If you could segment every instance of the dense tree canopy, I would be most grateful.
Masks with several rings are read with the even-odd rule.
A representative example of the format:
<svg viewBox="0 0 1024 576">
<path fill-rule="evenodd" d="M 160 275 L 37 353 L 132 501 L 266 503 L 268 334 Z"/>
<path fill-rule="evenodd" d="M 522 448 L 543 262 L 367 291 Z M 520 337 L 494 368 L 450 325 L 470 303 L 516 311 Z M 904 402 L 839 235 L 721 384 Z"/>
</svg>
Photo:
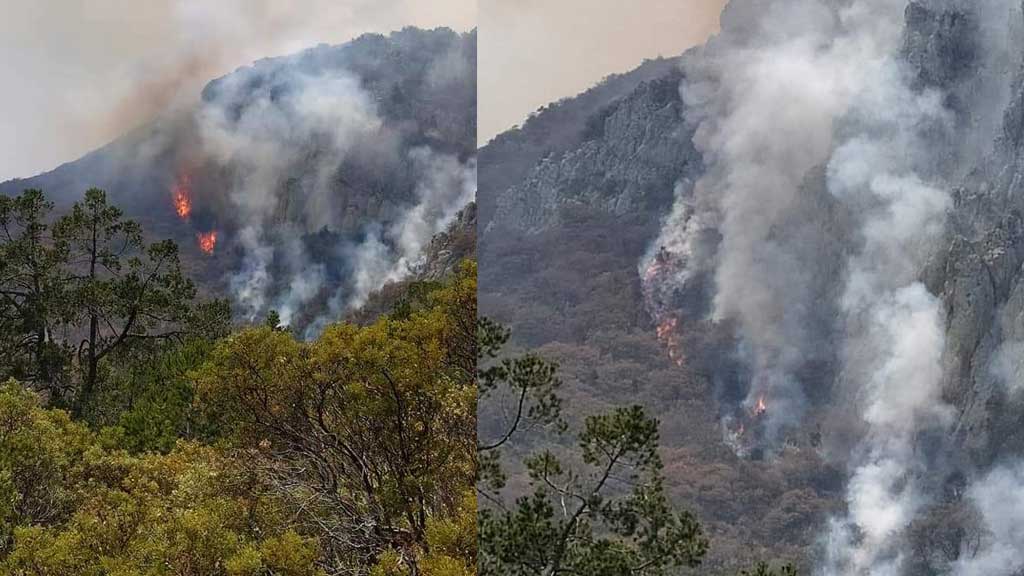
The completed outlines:
<svg viewBox="0 0 1024 576">
<path fill-rule="evenodd" d="M 91 409 L 104 360 L 131 353 L 156 341 L 182 341 L 205 327 L 204 314 L 226 321 L 226 302 L 196 303 L 194 284 L 182 274 L 177 246 L 169 240 L 146 244 L 140 225 L 125 218 L 119 209 L 107 203 L 105 192 L 91 188 L 69 213 L 53 220 L 52 207 L 40 190 L 28 190 L 16 198 L 0 197 L 0 324 L 4 329 L 0 351 L 0 373 L 43 389 L 71 407 L 77 415 Z"/>
<path fill-rule="evenodd" d="M 103 191 L 91 190 L 66 214 L 57 217 L 41 192 L 32 189 L 15 198 L 0 197 L 0 572 L 20 576 L 92 575 L 97 576 L 425 576 L 602 574 L 656 576 L 699 565 L 708 543 L 694 515 L 674 508 L 663 486 L 658 423 L 638 407 L 619 407 L 582 420 L 575 438 L 567 436 L 557 366 L 536 354 L 508 354 L 509 331 L 477 315 L 476 265 L 468 260 L 448 279 L 392 285 L 387 314 L 356 314 L 357 322 L 336 322 L 311 341 L 298 338 L 274 314 L 256 326 L 232 326 L 227 302 L 197 300 L 195 287 L 184 274 L 173 241 L 148 242 L 144 231 L 107 203 Z M 521 455 L 527 485 L 509 486 L 503 467 Z M 792 575 L 760 564 L 750 575 Z M 552 435 L 552 442 L 518 442 L 539 433 Z M 477 402 L 485 408 L 478 426 Z"/>
<path fill-rule="evenodd" d="M 169 241 L 149 242 L 144 231 L 107 203 L 104 192 L 93 189 L 65 215 L 54 215 L 42 192 L 31 190 L 15 198 L 0 197 L 0 379 L 0 489 L 0 573 L 27 576 L 59 575 L 292 576 L 371 574 L 378 576 L 462 576 L 476 573 L 475 437 L 476 267 L 471 261 L 443 281 L 405 283 L 389 314 L 328 326 L 316 340 L 302 341 L 273 318 L 258 326 L 232 326 L 226 302 L 197 300 L 195 286 L 183 275 L 176 245 Z"/>
<path fill-rule="evenodd" d="M 387 548 L 411 558 L 426 547 L 430 518 L 457 515 L 474 478 L 475 394 L 472 359 L 473 331 L 462 324 L 475 316 L 475 269 L 467 264 L 458 278 L 428 295 L 424 304 L 394 317 L 385 316 L 365 328 L 345 323 L 329 327 L 315 342 L 301 343 L 289 334 L 266 327 L 247 330 L 223 340 L 196 378 L 201 402 L 218 414 L 231 415 L 221 426 L 237 446 L 260 446 L 260 457 L 252 461 L 299 509 L 298 521 L 310 529 L 323 530 L 325 551 L 338 564 L 360 556 L 368 561 Z"/>
<path fill-rule="evenodd" d="M 659 451 L 658 422 L 637 405 L 617 408 L 583 419 L 583 428 L 574 442 L 566 443 L 557 365 L 533 353 L 515 355 L 501 350 L 508 344 L 509 331 L 484 317 L 478 324 L 479 346 L 478 392 L 482 419 L 477 446 L 479 461 L 477 491 L 483 497 L 479 520 L 479 574 L 486 576 L 547 576 L 589 574 L 616 576 L 658 576 L 690 572 L 701 565 L 710 543 L 696 517 L 687 510 L 678 511 L 664 489 L 663 465 Z M 535 446 L 541 446 L 522 459 L 528 478 L 527 486 L 509 487 L 503 468 L 514 454 L 522 454 Z M 794 568 L 787 564 L 776 570 L 763 561 L 739 576 L 796 576 Z"/>
</svg>

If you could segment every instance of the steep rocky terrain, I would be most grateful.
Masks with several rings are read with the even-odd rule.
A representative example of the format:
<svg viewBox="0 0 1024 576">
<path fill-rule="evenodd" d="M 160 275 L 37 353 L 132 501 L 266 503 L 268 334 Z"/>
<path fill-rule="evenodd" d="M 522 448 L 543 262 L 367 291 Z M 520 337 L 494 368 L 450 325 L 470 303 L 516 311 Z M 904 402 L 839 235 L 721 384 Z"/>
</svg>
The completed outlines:
<svg viewBox="0 0 1024 576">
<path fill-rule="evenodd" d="M 847 514 L 849 469 L 843 454 L 854 454 L 863 427 L 850 405 L 859 401 L 836 387 L 842 355 L 825 353 L 796 370 L 810 406 L 799 427 L 784 432 L 782 444 L 765 452 L 744 445 L 729 420 L 745 393 L 752 369 L 742 357 L 742 333 L 737 325 L 709 318 L 709 278 L 689 288 L 652 293 L 644 274 L 664 274 L 680 264 L 658 250 L 659 234 L 675 203 L 699 202 L 692 189 L 706 171 L 680 87 L 716 43 L 742 41 L 765 2 L 734 0 L 723 14 L 724 39 L 714 39 L 669 67 L 646 65 L 614 80 L 633 87 L 604 93 L 599 88 L 560 103 L 559 119 L 543 111 L 481 150 L 479 201 L 482 207 L 480 293 L 482 312 L 510 324 L 517 343 L 560 361 L 574 415 L 583 415 L 608 405 L 640 401 L 660 417 L 673 495 L 698 513 L 713 535 L 708 573 L 727 573 L 757 558 L 790 558 L 809 573 L 825 564 L 823 535 L 830 520 Z M 919 277 L 942 304 L 941 400 L 953 416 L 948 432 L 922 431 L 912 442 L 921 467 L 912 472 L 924 495 L 908 526 L 888 535 L 899 546 L 904 574 L 1015 574 L 1022 560 L 1011 552 L 1000 568 L 977 572 L 981 559 L 993 557 L 992 550 L 1015 548 L 990 517 L 979 516 L 981 479 L 1024 454 L 1022 379 L 1024 375 L 1024 177 L 1024 83 L 1020 69 L 1024 26 L 1017 3 L 914 0 L 907 4 L 898 54 L 915 94 L 939 94 L 951 128 L 927 133 L 928 155 L 918 168 L 951 198 L 941 239 L 933 245 Z M 806 173 L 798 197 L 803 205 L 787 225 L 814 228 L 803 253 L 836 259 L 815 298 L 825 312 L 846 272 L 840 262 L 857 249 L 851 219 L 832 204 L 825 165 Z M 545 131 L 559 135 L 551 149 L 529 156 L 525 136 L 545 119 Z M 663 320 L 651 304 L 675 309 L 671 325 L 656 326 Z M 743 424 L 759 426 L 760 407 Z M 818 348 L 833 346 L 830 335 L 817 341 Z M 711 230 L 707 242 L 713 246 L 721 239 Z"/>
<path fill-rule="evenodd" d="M 523 180 L 498 197 L 492 221 L 497 224 L 532 232 L 558 224 L 558 212 L 565 206 L 574 204 L 587 205 L 618 215 L 662 206 L 671 201 L 671 188 L 664 183 L 676 181 L 682 174 L 697 172 L 699 160 L 690 143 L 690 134 L 681 123 L 681 103 L 678 96 L 679 72 L 671 70 L 664 76 L 644 82 L 626 97 L 610 101 L 587 119 L 579 145 L 562 152 L 551 151 L 542 157 Z"/>
<path fill-rule="evenodd" d="M 80 198 L 87 187 L 105 188 L 112 202 L 141 223 L 152 238 L 174 238 L 182 248 L 186 266 L 207 292 L 234 297 L 240 319 L 256 319 L 273 308 L 305 330 L 362 302 L 369 292 L 416 271 L 434 234 L 442 234 L 473 195 L 475 184 L 476 82 L 476 34 L 442 30 L 405 29 L 386 35 L 368 34 L 339 46 L 321 45 L 290 56 L 263 59 L 207 84 L 195 104 L 171 111 L 100 149 L 41 175 L 0 183 L 0 193 L 9 195 L 39 187 L 62 209 Z"/>
<path fill-rule="evenodd" d="M 1019 424 L 1023 416 L 1021 398 L 1013 394 L 1020 381 L 1022 318 L 1024 311 L 1021 289 L 1022 269 L 1024 262 L 1024 190 L 1021 179 L 1024 148 L 1020 120 L 1024 115 L 1024 89 L 1018 73 L 990 153 L 980 160 L 954 192 L 954 204 L 945 242 L 924 274 L 927 284 L 942 297 L 946 307 L 948 340 L 945 355 L 946 393 L 958 409 L 956 432 L 973 465 L 982 468 L 1002 459 L 1021 456 L 1024 447 Z"/>
<path fill-rule="evenodd" d="M 637 265 L 657 237 L 662 219 L 671 209 L 678 183 L 690 186 L 702 170 L 701 160 L 692 143 L 693 127 L 686 123 L 678 88 L 682 74 L 676 61 L 655 61 L 609 81 L 633 88 L 606 93 L 601 87 L 557 104 L 559 119 L 546 109 L 538 112 L 519 129 L 499 136 L 480 151 L 480 311 L 510 326 L 515 342 L 559 362 L 572 418 L 580 418 L 608 406 L 640 402 L 660 418 L 673 497 L 698 513 L 714 537 L 707 565 L 711 573 L 733 573 L 761 558 L 787 558 L 809 567 L 805 553 L 816 540 L 816 528 L 837 502 L 839 471 L 805 451 L 790 451 L 779 466 L 736 457 L 719 432 L 713 380 L 722 376 L 721 365 L 728 362 L 710 341 L 732 337 L 712 327 L 685 337 L 688 362 L 680 367 L 666 355 L 644 301 Z M 538 156 L 531 167 L 507 176 L 529 153 L 527 134 L 539 132 L 542 121 L 553 125 L 544 130 L 562 135 L 557 144 Z M 515 182 L 500 189 L 505 179 Z"/>
</svg>

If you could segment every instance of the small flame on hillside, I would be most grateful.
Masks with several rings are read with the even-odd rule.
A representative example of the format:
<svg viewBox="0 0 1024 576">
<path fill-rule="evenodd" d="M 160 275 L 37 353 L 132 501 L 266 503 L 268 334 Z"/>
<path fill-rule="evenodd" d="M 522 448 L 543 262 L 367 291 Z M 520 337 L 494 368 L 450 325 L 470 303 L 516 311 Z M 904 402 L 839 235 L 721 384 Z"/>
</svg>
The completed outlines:
<svg viewBox="0 0 1024 576">
<path fill-rule="evenodd" d="M 191 177 L 185 173 L 179 177 L 172 189 L 172 194 L 174 207 L 177 214 L 181 219 L 186 220 L 190 217 L 192 209 L 191 190 Z"/>
<path fill-rule="evenodd" d="M 212 254 L 215 249 L 217 241 L 217 231 L 210 231 L 205 233 L 197 233 L 197 239 L 200 250 L 206 254 Z"/>
<path fill-rule="evenodd" d="M 767 405 L 766 400 L 764 395 L 760 395 L 754 407 L 753 411 L 753 415 L 756 417 L 760 416 L 767 411 Z"/>
<path fill-rule="evenodd" d="M 665 269 L 665 265 L 656 259 L 648 267 L 645 272 L 643 278 L 644 282 L 650 282 L 655 278 Z"/>
<path fill-rule="evenodd" d="M 656 329 L 657 338 L 663 341 L 671 337 L 672 334 L 675 330 L 678 324 L 678 320 L 675 318 L 668 318 L 658 325 Z"/>
<path fill-rule="evenodd" d="M 661 322 L 656 329 L 656 334 L 658 339 L 666 349 L 671 360 L 679 366 L 683 366 L 685 362 L 685 356 L 683 352 L 681 338 L 678 330 L 679 322 L 678 318 L 674 317 L 669 317 Z"/>
<path fill-rule="evenodd" d="M 648 310 L 657 322 L 656 335 L 659 341 L 666 349 L 671 360 L 678 366 L 683 366 L 686 361 L 681 333 L 681 323 L 678 315 L 668 312 L 664 295 L 658 292 L 658 288 L 664 281 L 664 277 L 670 277 L 679 271 L 682 265 L 682 260 L 662 246 L 655 255 L 648 267 L 643 271 L 642 278 L 645 302 Z"/>
</svg>

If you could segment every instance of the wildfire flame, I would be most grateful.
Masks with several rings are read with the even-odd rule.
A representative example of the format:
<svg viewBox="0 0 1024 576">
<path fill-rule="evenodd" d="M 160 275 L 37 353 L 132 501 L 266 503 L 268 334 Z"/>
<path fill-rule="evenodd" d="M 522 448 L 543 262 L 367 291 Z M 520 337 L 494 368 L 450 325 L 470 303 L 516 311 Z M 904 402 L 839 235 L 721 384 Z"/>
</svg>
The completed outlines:
<svg viewBox="0 0 1024 576">
<path fill-rule="evenodd" d="M 200 250 L 207 254 L 213 254 L 217 241 L 217 231 L 204 232 L 197 233 L 197 239 Z"/>
<path fill-rule="evenodd" d="M 642 279 L 645 305 L 657 322 L 656 333 L 657 339 L 666 349 L 669 357 L 676 365 L 681 366 L 685 365 L 686 359 L 683 349 L 683 340 L 680 332 L 681 324 L 679 316 L 669 311 L 659 287 L 664 281 L 663 276 L 669 276 L 680 268 L 681 261 L 677 256 L 664 247 L 661 247 L 642 274 Z"/>
<path fill-rule="evenodd" d="M 658 339 L 667 350 L 671 360 L 679 366 L 683 366 L 685 362 L 685 356 L 682 350 L 682 344 L 678 329 L 679 319 L 675 317 L 669 317 L 661 322 L 656 329 L 656 334 Z"/>
<path fill-rule="evenodd" d="M 657 338 L 660 340 L 665 340 L 671 336 L 678 324 L 678 320 L 675 318 L 668 318 L 658 325 L 656 329 Z"/>
<path fill-rule="evenodd" d="M 186 174 L 179 177 L 172 189 L 173 202 L 176 213 L 181 219 L 187 220 L 192 212 L 191 189 L 191 177 Z"/>
<path fill-rule="evenodd" d="M 653 280 L 665 267 L 663 264 L 656 260 L 647 268 L 644 274 L 643 278 L 645 282 L 649 282 Z"/>
<path fill-rule="evenodd" d="M 767 410 L 767 405 L 766 400 L 764 395 L 760 395 L 758 399 L 756 404 L 753 410 L 753 414 L 755 417 L 764 414 Z"/>
</svg>

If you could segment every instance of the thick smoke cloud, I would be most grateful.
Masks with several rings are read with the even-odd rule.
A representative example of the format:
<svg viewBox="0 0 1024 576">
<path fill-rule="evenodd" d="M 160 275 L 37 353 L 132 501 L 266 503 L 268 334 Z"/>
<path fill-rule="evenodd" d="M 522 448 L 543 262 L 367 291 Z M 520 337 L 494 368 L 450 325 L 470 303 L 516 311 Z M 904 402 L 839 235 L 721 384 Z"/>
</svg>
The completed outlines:
<svg viewBox="0 0 1024 576">
<path fill-rule="evenodd" d="M 476 2 L 471 0 L 347 0 L 343 2 L 328 0 L 149 0 L 142 2 L 107 0 L 72 2 L 64 0 L 0 0 L 0 49 L 7 57 L 0 59 L 0 73 L 9 89 L 0 94 L 0 115 L 7 130 L 0 138 L 0 180 L 29 176 L 75 158 L 102 145 L 172 107 L 193 104 L 204 83 L 254 59 L 290 53 L 321 43 L 339 44 L 367 31 L 383 33 L 410 25 L 425 28 L 445 26 L 463 31 L 476 27 Z"/>
<path fill-rule="evenodd" d="M 300 242 L 301 234 L 340 224 L 334 182 L 344 158 L 354 147 L 375 139 L 383 124 L 369 95 L 362 90 L 358 79 L 341 71 L 315 77 L 286 69 L 272 87 L 253 93 L 246 75 L 231 75 L 219 88 L 217 98 L 201 106 L 196 118 L 203 155 L 219 164 L 231 166 L 234 177 L 228 195 L 241 227 L 240 237 L 245 253 L 242 269 L 230 281 L 246 316 L 251 321 L 268 308 L 269 270 L 276 246 L 284 252 L 290 278 L 287 290 L 275 304 L 287 324 L 298 308 L 317 294 L 325 281 L 322 266 L 312 266 Z M 301 170 L 302 190 L 297 207 L 287 207 L 294 212 L 283 223 L 280 211 L 295 195 L 285 199 L 286 179 L 295 176 L 297 167 Z M 236 108 L 241 101 L 247 103 L 239 115 Z"/>
<path fill-rule="evenodd" d="M 860 448 L 862 452 L 853 462 L 846 500 L 849 508 L 848 527 L 836 527 L 842 535 L 851 526 L 860 531 L 863 539 L 828 550 L 831 573 L 899 573 L 901 542 L 894 536 L 907 526 L 927 498 L 919 491 L 916 479 L 926 466 L 915 452 L 915 441 L 923 431 L 945 431 L 951 422 L 951 410 L 941 399 L 942 363 L 945 338 L 941 302 L 917 280 L 926 258 L 941 237 L 950 200 L 939 176 L 925 172 L 928 157 L 940 153 L 922 133 L 932 135 L 952 126 L 938 93 L 911 91 L 902 72 L 887 60 L 846 115 L 854 125 L 843 127 L 848 134 L 833 153 L 828 165 L 828 191 L 854 210 L 859 221 L 860 249 L 850 258 L 840 306 L 845 314 L 844 387 L 865 400 L 860 412 L 867 429 Z"/>
<path fill-rule="evenodd" d="M 337 292 L 331 300 L 332 310 L 360 307 L 372 292 L 387 283 L 398 281 L 417 271 L 424 259 L 424 250 L 431 239 L 449 226 L 460 210 L 476 197 L 476 163 L 474 158 L 462 164 L 455 156 L 435 153 L 428 148 L 413 148 L 408 155 L 420 177 L 416 186 L 416 203 L 387 228 L 374 226 L 369 232 L 365 241 L 353 249 L 352 256 L 356 271 L 354 286 L 347 292 Z"/>
<path fill-rule="evenodd" d="M 843 212 L 829 214 L 816 205 L 829 202 L 813 189 L 812 169 L 826 165 L 836 146 L 836 124 L 867 89 L 897 91 L 901 78 L 887 72 L 887 59 L 899 45 L 901 6 L 894 2 L 856 3 L 841 10 L 823 1 L 732 3 L 722 17 L 730 27 L 686 63 L 688 76 L 681 89 L 690 121 L 697 123 L 696 143 L 703 153 L 709 172 L 695 185 L 695 214 L 682 226 L 667 226 L 659 245 L 688 244 L 705 226 L 713 225 L 722 236 L 720 246 L 704 260 L 691 258 L 689 268 L 708 268 L 715 277 L 714 319 L 737 321 L 744 343 L 744 353 L 753 369 L 747 401 L 748 409 L 766 395 L 775 408 L 767 413 L 768 436 L 773 439 L 781 427 L 798 421 L 805 408 L 805 394 L 796 373 L 816 343 L 828 337 L 822 318 L 833 312 L 822 302 L 831 296 L 839 270 L 826 268 L 849 239 L 834 237 L 844 231 Z M 851 162 L 872 160 L 858 156 L 853 143 L 841 168 L 849 172 Z"/>
<path fill-rule="evenodd" d="M 447 228 L 461 209 L 474 199 L 476 187 L 475 159 L 425 144 L 409 145 L 425 129 L 410 121 L 389 122 L 378 97 L 367 91 L 361 78 L 344 68 L 307 65 L 316 55 L 296 56 L 292 64 L 263 70 L 258 66 L 229 76 L 211 85 L 193 120 L 198 144 L 192 154 L 202 159 L 204 172 L 218 174 L 227 194 L 206 185 L 203 194 L 226 195 L 227 205 L 215 210 L 217 224 L 233 229 L 229 239 L 242 254 L 242 262 L 228 282 L 244 319 L 255 322 L 273 308 L 284 322 L 313 337 L 325 323 L 364 303 L 371 292 L 418 271 L 430 239 Z M 425 74 L 422 99 L 466 90 L 466 79 L 475 72 L 466 52 L 457 46 L 435 56 Z M 310 317 L 310 309 L 321 309 L 322 315 Z M 317 244 L 318 254 L 311 253 L 310 243 Z"/>
<path fill-rule="evenodd" d="M 388 32 L 409 26 L 474 28 L 476 3 L 459 0 L 426 3 L 404 0 L 331 2 L 326 0 L 162 1 L 131 4 L 106 1 L 55 5 L 51 2 L 1 2 L 5 17 L 0 24 L 0 42 L 12 56 L 0 63 L 19 86 L 0 95 L 0 110 L 7 111 L 10 142 L 0 142 L 0 176 L 27 176 L 115 139 L 114 144 L 60 169 L 58 178 L 39 177 L 48 193 L 62 205 L 78 198 L 80 185 L 106 187 L 114 201 L 153 232 L 201 248 L 209 266 L 199 272 L 206 287 L 228 289 L 241 319 L 253 321 L 276 309 L 283 321 L 300 330 L 335 319 L 382 285 L 416 271 L 423 247 L 471 197 L 475 187 L 475 34 L 408 29 L 385 36 L 369 35 L 344 46 L 330 46 L 370 32 Z M 51 102 L 55 94 L 74 102 Z"/>
<path fill-rule="evenodd" d="M 1000 42 L 1012 38 L 1021 9 L 1013 0 L 923 2 L 931 11 L 953 10 L 969 24 L 967 38 L 944 38 L 945 29 L 917 38 L 907 37 L 903 18 L 919 16 L 925 9 L 902 0 L 733 0 L 722 15 L 722 33 L 683 60 L 686 78 L 680 88 L 707 170 L 695 184 L 679 183 L 676 205 L 654 246 L 665 247 L 641 264 L 641 270 L 655 270 L 663 260 L 681 262 L 681 269 L 668 276 L 681 294 L 703 278 L 711 278 L 710 321 L 734 328 L 740 343 L 734 353 L 749 369 L 745 400 L 723 416 L 728 439 L 745 455 L 753 444 L 771 454 L 805 420 L 810 386 L 824 386 L 838 413 L 852 413 L 854 438 L 825 439 L 825 457 L 848 465 L 845 513 L 829 522 L 821 574 L 898 575 L 905 569 L 904 531 L 935 499 L 935 477 L 948 472 L 932 452 L 919 449 L 921 438 L 951 439 L 955 411 L 943 398 L 946 329 L 944 304 L 920 280 L 923 269 L 945 236 L 954 186 L 995 142 L 1001 111 L 1010 97 L 1008 70 L 1016 60 Z M 1009 574 L 1019 536 L 1008 519 L 1022 517 L 991 504 L 1019 471 L 995 471 L 969 489 L 991 532 L 976 561 L 962 561 L 961 574 Z M 998 354 L 994 369 L 1006 375 L 1017 370 L 1007 359 L 1013 343 Z M 835 361 L 837 371 L 808 371 L 808 366 Z M 958 52 L 944 54 L 942 42 L 955 42 Z M 734 421 L 757 426 L 757 435 Z M 972 76 L 955 67 L 981 70 Z"/>
<path fill-rule="evenodd" d="M 954 573 L 958 576 L 995 576 L 1017 574 L 1024 568 L 1024 525 L 1021 521 L 1024 516 L 1024 464 L 1019 463 L 996 468 L 972 486 L 967 496 L 976 506 L 982 517 L 982 532 L 973 536 L 965 544 L 965 554 L 954 566 Z"/>
</svg>

